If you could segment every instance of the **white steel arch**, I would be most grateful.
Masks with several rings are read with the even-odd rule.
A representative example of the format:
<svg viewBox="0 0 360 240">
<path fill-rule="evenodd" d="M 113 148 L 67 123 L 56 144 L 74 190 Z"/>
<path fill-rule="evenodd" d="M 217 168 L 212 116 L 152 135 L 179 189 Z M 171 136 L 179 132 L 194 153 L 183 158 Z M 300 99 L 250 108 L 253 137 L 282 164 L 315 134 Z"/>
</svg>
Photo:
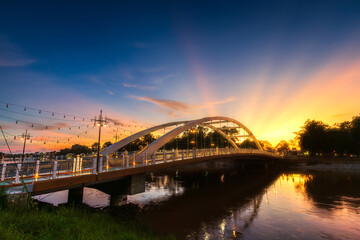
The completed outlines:
<svg viewBox="0 0 360 240">
<path fill-rule="evenodd" d="M 161 137 L 150 144 L 146 150 L 142 153 L 151 154 L 156 151 L 169 141 L 175 137 L 179 134 L 194 127 L 198 125 L 202 125 L 210 128 L 218 132 L 229 141 L 234 148 L 238 148 L 231 138 L 218 128 L 211 125 L 211 122 L 217 120 L 231 122 L 237 125 L 246 131 L 248 134 L 254 141 L 259 149 L 262 150 L 261 146 L 251 131 L 244 125 L 240 122 L 234 119 L 226 117 L 216 116 L 214 117 L 208 117 L 190 121 L 182 121 L 172 122 L 152 127 L 139 132 L 134 134 L 115 143 L 107 148 L 101 152 L 102 155 L 106 155 L 116 151 L 137 139 L 144 136 L 149 133 L 159 130 L 166 127 L 181 125 Z"/>
<path fill-rule="evenodd" d="M 149 145 L 146 150 L 141 153 L 146 154 L 148 154 L 146 155 L 152 154 L 155 152 L 172 139 L 181 133 L 194 127 L 198 125 L 202 125 L 206 123 L 211 124 L 211 121 L 216 120 L 221 120 L 225 121 L 232 122 L 244 129 L 254 141 L 259 149 L 262 150 L 262 148 L 258 141 L 251 131 L 244 125 L 240 122 L 234 119 L 226 117 L 217 116 L 215 117 L 208 117 L 196 120 L 190 121 L 186 123 L 182 126 L 180 126 L 174 129 L 156 140 Z"/>
</svg>

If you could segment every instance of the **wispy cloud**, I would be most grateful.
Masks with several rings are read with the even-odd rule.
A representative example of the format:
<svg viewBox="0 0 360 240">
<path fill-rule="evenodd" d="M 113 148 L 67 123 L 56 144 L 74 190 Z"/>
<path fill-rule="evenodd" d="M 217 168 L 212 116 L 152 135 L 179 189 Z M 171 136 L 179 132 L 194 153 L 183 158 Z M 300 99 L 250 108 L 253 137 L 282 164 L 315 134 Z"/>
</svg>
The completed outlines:
<svg viewBox="0 0 360 240">
<path fill-rule="evenodd" d="M 27 57 L 20 48 L 16 45 L 11 43 L 4 39 L 0 39 L 0 66 L 7 67 L 21 66 L 25 66 L 33 63 L 36 62 L 36 59 Z"/>
<path fill-rule="evenodd" d="M 137 88 L 143 90 L 154 90 L 158 88 L 155 86 L 147 86 L 139 85 L 135 84 L 123 83 L 123 86 L 129 88 Z"/>
<path fill-rule="evenodd" d="M 155 84 L 162 84 L 165 80 L 176 76 L 176 74 L 168 74 L 164 76 L 156 79 L 153 81 Z"/>
<path fill-rule="evenodd" d="M 179 101 L 162 99 L 150 97 L 135 96 L 131 96 L 131 97 L 140 101 L 143 101 L 152 103 L 160 107 L 159 111 L 163 112 L 170 116 L 170 117 L 177 118 L 182 116 L 186 114 L 193 114 L 197 110 L 208 108 L 214 105 L 227 103 L 235 100 L 235 98 L 233 97 L 227 99 L 222 101 L 218 101 L 214 102 L 206 103 L 202 105 L 197 105 L 184 103 Z"/>
<path fill-rule="evenodd" d="M 111 95 L 115 95 L 112 91 L 105 89 L 106 92 Z"/>
</svg>

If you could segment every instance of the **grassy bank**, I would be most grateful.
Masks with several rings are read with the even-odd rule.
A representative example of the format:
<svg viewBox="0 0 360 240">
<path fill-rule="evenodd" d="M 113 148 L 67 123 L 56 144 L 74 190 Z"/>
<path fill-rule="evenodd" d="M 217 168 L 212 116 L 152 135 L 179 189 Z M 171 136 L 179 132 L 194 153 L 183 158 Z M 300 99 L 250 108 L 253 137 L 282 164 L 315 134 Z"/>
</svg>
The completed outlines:
<svg viewBox="0 0 360 240">
<path fill-rule="evenodd" d="M 0 239 L 5 240 L 24 239 L 75 239 L 79 240 L 98 239 L 161 239 L 135 222 L 128 223 L 124 222 L 120 222 L 105 212 L 97 212 L 93 210 L 82 207 L 71 207 L 67 206 L 53 207 L 42 207 L 38 209 L 0 205 Z M 172 239 L 171 237 L 161 238 L 162 239 Z"/>
</svg>

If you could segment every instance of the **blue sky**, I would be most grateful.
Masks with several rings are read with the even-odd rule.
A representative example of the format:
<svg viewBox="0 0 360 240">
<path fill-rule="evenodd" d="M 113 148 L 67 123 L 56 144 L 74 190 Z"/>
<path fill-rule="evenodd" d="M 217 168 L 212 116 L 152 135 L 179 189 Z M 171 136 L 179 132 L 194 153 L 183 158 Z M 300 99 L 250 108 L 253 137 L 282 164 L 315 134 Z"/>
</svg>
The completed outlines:
<svg viewBox="0 0 360 240">
<path fill-rule="evenodd" d="M 258 138 L 273 141 L 291 138 L 307 118 L 317 118 L 331 123 L 348 119 L 358 114 L 359 73 L 360 47 L 360 1 L 128 1 L 5 1 L 1 1 L 0 6 L 0 101 L 92 117 L 102 108 L 107 116 L 128 121 L 148 122 L 154 124 L 180 119 L 190 119 L 212 115 L 222 115 L 237 118 L 250 128 Z"/>
</svg>

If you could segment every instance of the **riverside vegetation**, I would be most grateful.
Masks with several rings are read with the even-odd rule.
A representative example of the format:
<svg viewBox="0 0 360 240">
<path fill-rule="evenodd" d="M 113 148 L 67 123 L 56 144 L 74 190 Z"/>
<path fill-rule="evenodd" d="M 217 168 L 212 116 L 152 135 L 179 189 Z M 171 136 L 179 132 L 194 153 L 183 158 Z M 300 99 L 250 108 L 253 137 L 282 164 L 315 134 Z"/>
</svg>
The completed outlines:
<svg viewBox="0 0 360 240">
<path fill-rule="evenodd" d="M 0 239 L 5 240 L 10 240 L 19 239 L 23 240 L 42 239 L 74 239 L 78 240 L 85 239 L 125 239 L 129 240 L 142 239 L 175 239 L 170 236 L 161 237 L 157 236 L 149 230 L 135 218 L 124 213 L 124 221 L 120 221 L 112 216 L 106 210 L 99 211 L 82 206 L 61 206 L 57 207 L 40 204 L 34 207 L 26 206 L 16 206 L 8 205 L 6 201 L 6 194 L 4 189 L 0 189 Z"/>
</svg>

